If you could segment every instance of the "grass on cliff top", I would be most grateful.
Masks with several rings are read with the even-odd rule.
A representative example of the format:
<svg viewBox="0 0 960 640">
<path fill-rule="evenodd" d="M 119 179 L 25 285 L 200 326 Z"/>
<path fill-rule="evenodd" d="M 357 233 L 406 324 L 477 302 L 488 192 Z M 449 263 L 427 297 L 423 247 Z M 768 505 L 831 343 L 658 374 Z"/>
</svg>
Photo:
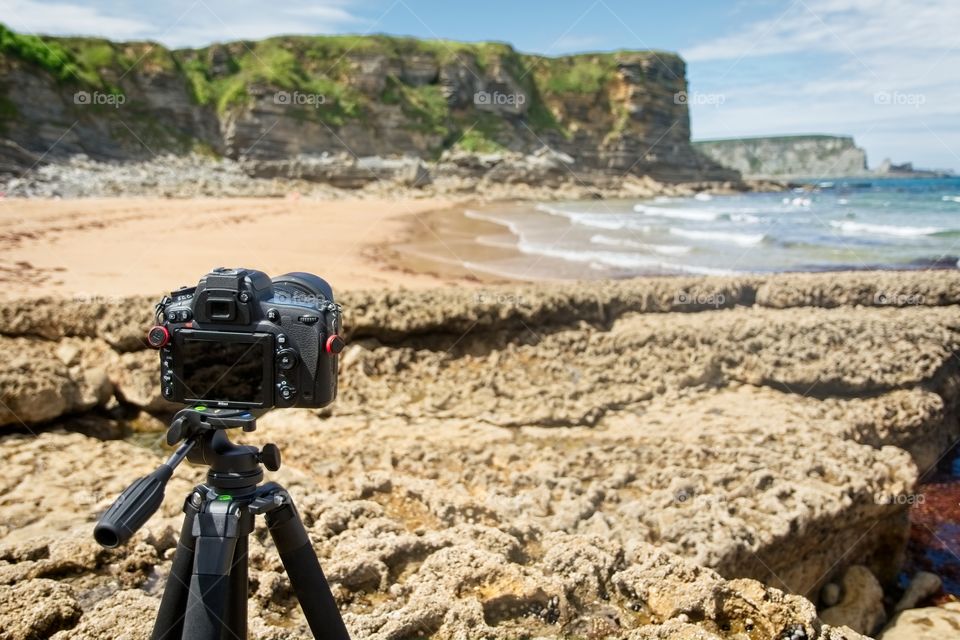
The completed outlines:
<svg viewBox="0 0 960 640">
<path fill-rule="evenodd" d="M 150 42 L 116 43 L 105 39 L 73 37 L 48 37 L 16 33 L 0 23 L 0 54 L 16 58 L 43 69 L 59 82 L 74 82 L 115 92 L 119 91 L 113 84 L 134 67 L 172 70 L 176 67 L 170 52 L 163 47 Z"/>
<path fill-rule="evenodd" d="M 470 74 L 507 77 L 528 96 L 525 124 L 536 133 L 555 131 L 569 137 L 572 131 L 562 115 L 564 100 L 595 100 L 602 104 L 609 101 L 609 91 L 617 76 L 618 59 L 668 54 L 623 51 L 565 56 L 554 58 L 519 53 L 508 44 L 495 42 L 462 42 L 379 35 L 286 36 L 171 51 L 151 43 L 117 43 L 95 38 L 50 38 L 18 34 L 0 24 L 0 55 L 10 55 L 43 68 L 60 82 L 74 81 L 113 91 L 131 68 L 149 68 L 182 75 L 195 101 L 224 114 L 253 100 L 283 91 L 323 96 L 322 106 L 290 110 L 298 117 L 337 126 L 367 118 L 376 104 L 399 104 L 405 116 L 404 128 L 441 138 L 444 146 L 458 145 L 476 151 L 493 151 L 508 146 L 511 129 L 488 123 L 484 114 L 470 106 L 454 109 L 447 103 L 438 80 L 422 87 L 403 83 L 401 64 L 445 66 L 460 65 Z M 387 79 L 382 87 L 365 86 L 357 76 L 358 69 L 376 82 L 378 74 Z"/>
</svg>

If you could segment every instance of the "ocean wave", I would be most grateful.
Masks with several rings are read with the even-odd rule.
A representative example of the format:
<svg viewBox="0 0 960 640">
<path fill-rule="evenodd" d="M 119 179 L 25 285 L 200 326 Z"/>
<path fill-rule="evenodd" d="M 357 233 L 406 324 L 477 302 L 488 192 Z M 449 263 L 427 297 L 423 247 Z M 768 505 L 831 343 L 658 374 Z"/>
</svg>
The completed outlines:
<svg viewBox="0 0 960 640">
<path fill-rule="evenodd" d="M 923 227 L 901 226 L 863 223 L 848 221 L 831 221 L 830 225 L 835 228 L 840 229 L 843 233 L 852 234 L 862 233 L 878 235 L 885 235 L 901 237 L 911 237 L 932 235 L 944 232 L 946 230 L 934 227 Z"/>
<path fill-rule="evenodd" d="M 540 203 L 535 206 L 536 210 L 552 215 L 567 218 L 571 223 L 594 228 L 609 230 L 621 230 L 627 228 L 629 225 L 628 221 L 623 219 L 611 219 L 617 214 L 571 211 L 545 204 Z"/>
<path fill-rule="evenodd" d="M 946 202 L 951 202 L 960 203 L 960 196 L 954 195 L 944 195 L 943 197 L 942 195 L 942 200 Z"/>
<path fill-rule="evenodd" d="M 518 225 L 514 222 L 491 214 L 470 209 L 468 209 L 463 212 L 467 218 L 489 222 L 491 222 L 508 228 L 513 235 L 520 236 L 521 232 Z"/>
<path fill-rule="evenodd" d="M 657 207 L 641 204 L 634 205 L 634 211 L 645 215 L 658 217 L 697 221 L 716 221 L 721 214 L 709 211 L 690 209 Z"/>
<path fill-rule="evenodd" d="M 517 247 L 524 254 L 556 258 L 572 262 L 589 263 L 594 262 L 610 266 L 628 269 L 635 269 L 655 267 L 659 265 L 659 261 L 655 258 L 632 253 L 608 251 L 587 251 L 560 249 L 555 247 L 542 245 L 521 240 Z"/>
<path fill-rule="evenodd" d="M 680 245 L 664 245 L 644 243 L 635 240 L 622 238 L 618 238 L 601 234 L 591 236 L 590 241 L 595 244 L 618 247 L 638 249 L 638 250 L 647 251 L 663 255 L 683 255 L 689 253 L 692 249 L 692 247 Z"/>
<path fill-rule="evenodd" d="M 754 246 L 763 242 L 765 238 L 765 234 L 744 234 L 719 231 L 697 230 L 674 228 L 669 228 L 669 234 L 690 239 L 733 244 L 740 246 Z"/>
<path fill-rule="evenodd" d="M 697 193 L 693 196 L 695 200 L 702 201 L 709 201 L 713 199 L 713 196 L 710 194 L 705 192 Z"/>
<path fill-rule="evenodd" d="M 721 217 L 731 221 L 750 224 L 756 224 L 766 221 L 762 218 L 748 213 L 730 213 Z"/>
<path fill-rule="evenodd" d="M 668 271 L 701 275 L 734 275 L 736 271 L 664 261 L 654 257 L 630 253 L 610 251 L 591 251 L 569 250 L 520 241 L 518 248 L 522 253 L 560 259 L 571 262 L 584 263 L 595 269 L 597 265 L 641 272 L 662 271 Z"/>
</svg>

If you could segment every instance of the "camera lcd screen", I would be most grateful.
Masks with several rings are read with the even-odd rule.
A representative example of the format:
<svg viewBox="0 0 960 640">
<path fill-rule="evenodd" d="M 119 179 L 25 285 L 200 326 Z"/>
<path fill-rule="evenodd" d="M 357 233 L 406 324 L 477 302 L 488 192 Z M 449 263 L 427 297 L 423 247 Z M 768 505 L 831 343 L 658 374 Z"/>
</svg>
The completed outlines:
<svg viewBox="0 0 960 640">
<path fill-rule="evenodd" d="M 260 339 L 254 342 L 222 341 L 188 338 L 183 341 L 180 357 L 182 364 L 182 381 L 186 397 L 191 400 L 249 403 L 254 404 L 263 402 L 265 341 Z"/>
</svg>

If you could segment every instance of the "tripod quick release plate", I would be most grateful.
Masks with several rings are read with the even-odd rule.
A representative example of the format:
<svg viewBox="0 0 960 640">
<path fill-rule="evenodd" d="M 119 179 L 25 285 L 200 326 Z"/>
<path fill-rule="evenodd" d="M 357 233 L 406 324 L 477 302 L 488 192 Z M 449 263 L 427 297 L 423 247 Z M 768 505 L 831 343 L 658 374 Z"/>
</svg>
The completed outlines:
<svg viewBox="0 0 960 640">
<path fill-rule="evenodd" d="M 176 414 L 167 432 L 167 444 L 172 446 L 178 442 L 188 439 L 201 432 L 220 429 L 241 428 L 246 432 L 253 432 L 256 428 L 256 418 L 246 409 L 227 409 L 209 408 L 203 405 L 198 405 L 180 411 Z"/>
</svg>

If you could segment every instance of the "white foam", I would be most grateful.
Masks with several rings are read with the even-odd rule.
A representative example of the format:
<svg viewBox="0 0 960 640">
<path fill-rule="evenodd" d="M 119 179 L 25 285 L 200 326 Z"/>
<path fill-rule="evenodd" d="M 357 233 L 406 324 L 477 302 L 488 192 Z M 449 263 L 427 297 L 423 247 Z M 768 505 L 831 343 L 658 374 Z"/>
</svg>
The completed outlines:
<svg viewBox="0 0 960 640">
<path fill-rule="evenodd" d="M 628 222 L 623 219 L 616 219 L 614 214 L 574 211 L 570 211 L 549 205 L 541 203 L 535 206 L 536 210 L 553 215 L 567 218 L 571 223 L 594 228 L 609 230 L 619 230 L 627 228 Z"/>
<path fill-rule="evenodd" d="M 738 245 L 739 246 L 754 246 L 762 243 L 765 238 L 765 234 L 743 234 L 720 231 L 697 230 L 693 230 L 674 228 L 670 228 L 669 233 L 673 235 L 690 239 Z"/>
<path fill-rule="evenodd" d="M 939 232 L 943 230 L 935 227 L 917 227 L 885 225 L 853 222 L 851 221 L 830 221 L 832 227 L 840 229 L 843 233 L 850 234 L 859 234 L 864 233 L 878 235 L 885 235 L 901 237 L 911 237 L 931 235 Z"/>
<path fill-rule="evenodd" d="M 694 199 L 700 201 L 709 201 L 713 199 L 713 197 L 710 193 L 701 192 L 694 195 Z"/>
<path fill-rule="evenodd" d="M 782 199 L 782 203 L 786 205 L 790 205 L 796 207 L 810 207 L 812 204 L 812 199 L 808 197 L 796 197 L 792 198 L 786 197 Z"/>
<path fill-rule="evenodd" d="M 756 224 L 766 221 L 762 218 L 748 213 L 732 213 L 727 216 L 730 221 L 751 224 Z"/>
<path fill-rule="evenodd" d="M 951 202 L 960 203 L 960 196 L 943 195 L 942 200 L 946 202 Z"/>
<path fill-rule="evenodd" d="M 654 258 L 633 253 L 609 251 L 585 251 L 560 249 L 550 246 L 546 246 L 521 240 L 518 247 L 522 253 L 556 258 L 572 262 L 587 263 L 595 263 L 627 269 L 634 269 L 656 267 L 660 263 Z"/>
<path fill-rule="evenodd" d="M 687 220 L 696 221 L 714 221 L 721 215 L 715 212 L 691 209 L 655 207 L 642 204 L 638 204 L 634 206 L 634 211 L 650 216 Z"/>
<path fill-rule="evenodd" d="M 507 227 L 511 233 L 517 236 L 522 235 L 518 225 L 513 221 L 484 212 L 476 211 L 477 210 L 467 209 L 463 214 L 468 218 L 495 223 Z"/>
<path fill-rule="evenodd" d="M 585 263 L 592 269 L 600 269 L 611 267 L 629 270 L 642 271 L 662 270 L 704 275 L 731 275 L 738 272 L 727 269 L 720 269 L 662 261 L 654 257 L 640 255 L 632 253 L 609 251 L 587 251 L 567 250 L 521 241 L 519 248 L 521 252 L 530 255 L 537 255 L 565 260 L 570 262 Z"/>
<path fill-rule="evenodd" d="M 591 236 L 590 241 L 595 244 L 610 246 L 636 249 L 664 255 L 683 255 L 689 253 L 692 249 L 692 247 L 680 245 L 664 245 L 644 243 L 635 240 L 624 238 L 618 238 L 601 234 Z"/>
</svg>

